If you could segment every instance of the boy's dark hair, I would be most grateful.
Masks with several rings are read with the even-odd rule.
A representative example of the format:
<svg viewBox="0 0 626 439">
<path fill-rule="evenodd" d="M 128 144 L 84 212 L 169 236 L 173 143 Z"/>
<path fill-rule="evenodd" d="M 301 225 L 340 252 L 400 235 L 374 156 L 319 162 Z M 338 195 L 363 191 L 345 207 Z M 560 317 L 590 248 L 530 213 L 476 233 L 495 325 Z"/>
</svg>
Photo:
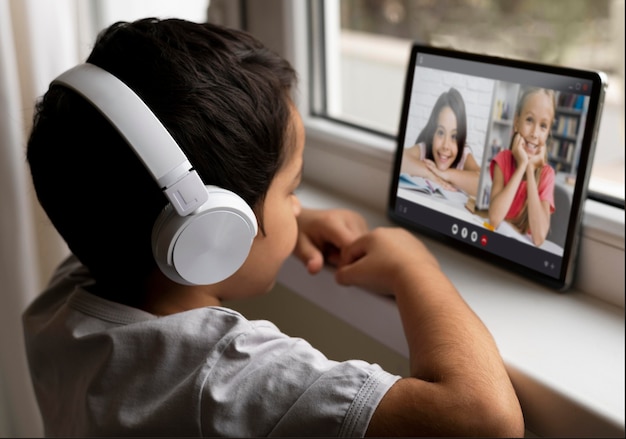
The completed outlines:
<svg viewBox="0 0 626 439">
<path fill-rule="evenodd" d="M 450 88 L 449 90 L 441 94 L 434 105 L 427 123 L 420 133 L 415 143 L 423 142 L 426 146 L 426 151 L 425 158 L 434 160 L 434 156 L 432 150 L 433 139 L 437 126 L 439 114 L 444 107 L 450 107 L 457 119 L 457 142 L 458 152 L 450 167 L 455 168 L 460 161 L 462 157 L 467 135 L 467 128 L 466 111 L 464 101 L 459 91 L 454 88 Z"/>
<path fill-rule="evenodd" d="M 214 184 L 237 193 L 254 209 L 263 234 L 262 207 L 265 195 L 274 176 L 293 148 L 291 89 L 297 77 L 289 63 L 270 51 L 249 34 L 211 24 L 200 24 L 176 19 L 160 20 L 151 18 L 131 22 L 118 22 L 101 32 L 87 61 L 108 71 L 123 81 L 143 99 L 170 132 L 206 184 Z M 52 222 L 72 251 L 91 272 L 99 286 L 114 286 L 113 291 L 126 287 L 130 290 L 110 299 L 133 304 L 133 291 L 156 266 L 151 253 L 151 234 L 154 221 L 167 202 L 149 173 L 115 129 L 84 99 L 68 89 L 54 86 L 38 101 L 32 132 L 28 141 L 27 156 L 38 199 Z"/>
</svg>

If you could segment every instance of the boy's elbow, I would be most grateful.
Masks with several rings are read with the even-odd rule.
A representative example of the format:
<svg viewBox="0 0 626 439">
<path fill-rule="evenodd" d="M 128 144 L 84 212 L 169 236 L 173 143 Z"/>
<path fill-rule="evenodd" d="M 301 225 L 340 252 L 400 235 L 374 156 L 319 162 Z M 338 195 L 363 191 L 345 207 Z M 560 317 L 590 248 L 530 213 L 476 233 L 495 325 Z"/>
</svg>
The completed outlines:
<svg viewBox="0 0 626 439">
<path fill-rule="evenodd" d="M 507 399 L 508 400 L 495 399 L 491 402 L 479 404 L 482 407 L 474 413 L 475 418 L 480 424 L 475 432 L 480 436 L 485 437 L 524 437 L 525 433 L 525 428 L 523 414 L 517 398 L 518 397 L 514 396 Z"/>
<path fill-rule="evenodd" d="M 523 414 L 519 404 L 515 404 L 509 408 L 502 407 L 491 412 L 491 436 L 496 437 L 524 437 L 525 433 L 525 428 Z"/>
<path fill-rule="evenodd" d="M 518 414 L 517 414 L 509 420 L 509 422 L 504 428 L 505 434 L 499 437 L 504 437 L 504 436 L 521 438 L 525 437 L 525 425 L 522 411 L 520 409 Z"/>
</svg>

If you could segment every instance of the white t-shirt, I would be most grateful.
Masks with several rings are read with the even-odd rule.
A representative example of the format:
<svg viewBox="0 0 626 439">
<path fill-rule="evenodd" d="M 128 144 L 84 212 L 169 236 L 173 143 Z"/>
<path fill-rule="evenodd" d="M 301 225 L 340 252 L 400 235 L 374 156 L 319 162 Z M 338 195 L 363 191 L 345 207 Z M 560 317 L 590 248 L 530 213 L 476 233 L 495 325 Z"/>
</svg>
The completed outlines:
<svg viewBox="0 0 626 439">
<path fill-rule="evenodd" d="M 83 288 L 90 280 L 88 272 L 71 256 L 58 270 L 48 289 L 27 309 L 23 317 L 26 345 L 32 380 L 44 422 L 45 434 L 53 436 L 220 436 L 239 437 L 264 436 L 363 436 L 374 411 L 383 396 L 399 377 L 386 372 L 377 365 L 355 360 L 340 362 L 331 361 L 304 340 L 287 336 L 269 321 L 249 321 L 235 311 L 220 307 L 207 307 L 161 317 L 95 296 Z"/>
</svg>

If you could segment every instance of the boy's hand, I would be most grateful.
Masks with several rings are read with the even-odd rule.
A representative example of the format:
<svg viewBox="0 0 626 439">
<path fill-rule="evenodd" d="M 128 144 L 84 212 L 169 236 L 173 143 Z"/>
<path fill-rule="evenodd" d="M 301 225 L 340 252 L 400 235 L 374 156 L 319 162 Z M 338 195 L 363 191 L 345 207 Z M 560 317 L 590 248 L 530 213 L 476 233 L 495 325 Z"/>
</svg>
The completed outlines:
<svg viewBox="0 0 626 439">
<path fill-rule="evenodd" d="M 298 218 L 299 229 L 298 238 L 294 253 L 307 267 L 309 273 L 314 274 L 318 273 L 326 262 L 336 266 L 339 260 L 340 253 L 343 248 L 368 231 L 368 227 L 364 218 L 356 212 L 345 209 L 331 209 L 327 210 L 307 209 L 303 208 Z"/>
<path fill-rule="evenodd" d="M 395 295 L 403 282 L 409 278 L 413 279 L 417 275 L 426 275 L 434 270 L 439 271 L 440 267 L 438 262 L 422 242 L 409 232 L 401 228 L 378 228 L 363 236 L 343 249 L 338 269 L 335 275 L 338 284 L 359 286 L 386 295 Z"/>
</svg>

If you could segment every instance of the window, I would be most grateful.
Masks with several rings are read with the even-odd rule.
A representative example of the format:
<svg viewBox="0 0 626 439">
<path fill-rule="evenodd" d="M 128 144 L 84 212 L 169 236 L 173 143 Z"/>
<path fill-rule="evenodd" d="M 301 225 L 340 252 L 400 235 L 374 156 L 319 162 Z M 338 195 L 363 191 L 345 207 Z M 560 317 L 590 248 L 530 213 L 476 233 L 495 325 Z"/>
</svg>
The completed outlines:
<svg viewBox="0 0 626 439">
<path fill-rule="evenodd" d="M 207 21 L 207 13 L 210 0 L 186 0 L 183 2 L 174 2 L 167 0 L 127 0 L 123 1 L 101 0 L 92 0 L 87 7 L 88 11 L 87 13 L 92 19 L 91 21 L 95 32 L 89 36 L 89 44 L 93 43 L 98 32 L 117 21 L 133 21 L 141 18 L 152 17 L 165 18 L 174 17 L 199 22 Z"/>
<path fill-rule="evenodd" d="M 590 185 L 591 197 L 623 207 L 624 203 L 624 0 L 601 0 L 594 2 L 583 0 L 384 0 L 312 0 L 308 6 L 316 58 L 312 94 L 311 109 L 314 114 L 347 124 L 361 127 L 391 138 L 395 136 L 398 128 L 406 65 L 411 44 L 414 40 L 437 46 L 449 46 L 461 50 L 593 70 L 601 70 L 608 74 L 609 82 Z"/>
</svg>

